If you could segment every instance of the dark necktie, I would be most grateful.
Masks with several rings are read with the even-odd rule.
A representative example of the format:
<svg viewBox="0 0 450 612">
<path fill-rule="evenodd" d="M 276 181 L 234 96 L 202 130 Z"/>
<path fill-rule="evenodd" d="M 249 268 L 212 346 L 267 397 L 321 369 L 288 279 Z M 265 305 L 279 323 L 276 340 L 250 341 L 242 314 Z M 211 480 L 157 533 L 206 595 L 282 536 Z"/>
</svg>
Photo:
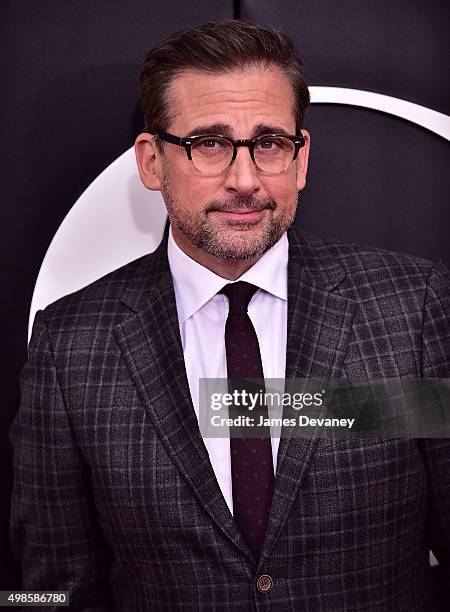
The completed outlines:
<svg viewBox="0 0 450 612">
<path fill-rule="evenodd" d="M 244 538 L 257 558 L 259 557 L 263 544 L 272 497 L 274 480 L 270 431 L 268 427 L 256 429 L 258 437 L 245 437 L 250 429 L 231 427 L 230 432 L 231 464 L 234 517 Z M 264 384 L 253 385 L 247 380 L 241 379 L 258 378 L 264 383 L 264 377 L 258 340 L 254 327 L 247 313 L 248 304 L 258 288 L 246 282 L 240 281 L 227 285 L 221 290 L 229 299 L 229 312 L 225 327 L 225 338 L 229 387 L 231 394 L 235 389 L 253 392 L 265 391 Z M 239 414 L 252 415 L 258 423 L 260 416 L 267 418 L 268 414 L 267 407 L 264 402 L 260 407 L 252 411 L 230 408 L 230 417 Z M 254 436 L 255 429 L 251 428 Z"/>
</svg>

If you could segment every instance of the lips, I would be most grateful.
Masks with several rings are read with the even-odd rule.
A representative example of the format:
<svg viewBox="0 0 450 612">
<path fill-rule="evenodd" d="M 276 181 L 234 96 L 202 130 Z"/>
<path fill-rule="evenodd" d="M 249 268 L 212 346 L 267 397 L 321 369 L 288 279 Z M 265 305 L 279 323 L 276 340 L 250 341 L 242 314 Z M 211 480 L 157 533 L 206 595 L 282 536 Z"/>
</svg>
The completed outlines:
<svg viewBox="0 0 450 612">
<path fill-rule="evenodd" d="M 260 212 L 265 209 L 264 208 L 260 208 L 256 209 L 255 208 L 251 209 L 245 209 L 239 208 L 241 209 L 222 210 L 217 212 L 231 213 L 234 214 L 249 214 Z"/>
<path fill-rule="evenodd" d="M 265 205 L 264 206 L 254 207 L 256 206 L 251 207 L 247 207 L 225 208 L 216 208 L 212 209 L 212 212 L 232 213 L 235 214 L 246 214 L 258 212 L 264 210 L 269 207 Z"/>
<path fill-rule="evenodd" d="M 207 213 L 213 213 L 218 221 L 222 221 L 228 224 L 243 228 L 260 223 L 263 218 L 265 218 L 267 211 L 273 211 L 276 207 L 275 202 L 269 198 L 258 201 L 250 199 L 238 198 L 234 198 L 226 202 L 220 201 L 211 202 Z"/>
<path fill-rule="evenodd" d="M 223 218 L 229 221 L 245 222 L 254 221 L 258 221 L 260 218 L 264 209 L 237 209 L 233 210 L 221 210 L 215 211 Z"/>
</svg>

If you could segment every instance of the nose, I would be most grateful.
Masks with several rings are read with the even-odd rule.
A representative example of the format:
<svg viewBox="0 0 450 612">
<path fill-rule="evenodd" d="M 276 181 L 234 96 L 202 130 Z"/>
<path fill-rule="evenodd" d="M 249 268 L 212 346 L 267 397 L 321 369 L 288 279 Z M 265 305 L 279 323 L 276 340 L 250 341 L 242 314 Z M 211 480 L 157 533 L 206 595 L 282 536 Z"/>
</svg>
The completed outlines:
<svg viewBox="0 0 450 612">
<path fill-rule="evenodd" d="M 249 148 L 242 146 L 237 149 L 236 157 L 233 163 L 226 173 L 225 178 L 225 187 L 227 191 L 232 192 L 236 195 L 245 196 L 250 196 L 259 190 L 261 187 L 256 167 L 251 158 Z"/>
</svg>

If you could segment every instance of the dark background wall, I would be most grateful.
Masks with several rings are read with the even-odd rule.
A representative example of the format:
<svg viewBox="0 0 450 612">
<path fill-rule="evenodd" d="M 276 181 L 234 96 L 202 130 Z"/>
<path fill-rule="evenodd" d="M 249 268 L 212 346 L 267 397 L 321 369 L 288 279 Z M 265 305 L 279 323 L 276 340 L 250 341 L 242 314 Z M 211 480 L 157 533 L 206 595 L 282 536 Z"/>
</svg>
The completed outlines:
<svg viewBox="0 0 450 612">
<path fill-rule="evenodd" d="M 44 254 L 58 226 L 84 189 L 112 161 L 130 147 L 142 124 L 137 105 L 137 80 L 144 55 L 160 38 L 176 29 L 235 16 L 281 27 L 292 35 L 305 61 L 309 83 L 369 90 L 405 99 L 448 114 L 450 105 L 445 80 L 448 54 L 448 4 L 437 0 L 427 4 L 420 0 L 376 1 L 292 0 L 276 3 L 269 0 L 237 1 L 202 0 L 192 3 L 170 0 L 163 2 L 100 0 L 91 3 L 68 0 L 64 2 L 4 0 L 0 9 L 1 114 L 2 224 L 2 295 L 0 316 L 3 323 L 2 378 L 3 403 L 0 412 L 0 481 L 3 492 L 0 509 L 0 589 L 19 587 L 19 575 L 8 546 L 8 523 L 11 476 L 7 433 L 19 403 L 18 374 L 26 358 L 27 320 L 33 288 Z M 313 134 L 309 181 L 301 197 L 297 223 L 318 233 L 450 262 L 448 187 L 449 148 L 446 141 L 422 128 L 382 113 L 348 106 L 316 105 L 309 110 L 305 127 Z"/>
</svg>

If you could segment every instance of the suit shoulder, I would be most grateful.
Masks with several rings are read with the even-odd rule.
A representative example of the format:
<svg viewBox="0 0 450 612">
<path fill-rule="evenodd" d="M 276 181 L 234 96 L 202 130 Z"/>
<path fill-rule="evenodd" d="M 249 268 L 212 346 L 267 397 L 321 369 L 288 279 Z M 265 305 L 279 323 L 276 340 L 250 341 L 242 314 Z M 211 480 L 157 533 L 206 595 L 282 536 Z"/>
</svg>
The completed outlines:
<svg viewBox="0 0 450 612">
<path fill-rule="evenodd" d="M 363 269 L 368 270 L 376 270 L 381 268 L 389 271 L 405 269 L 428 273 L 436 263 L 430 260 L 416 256 L 369 245 L 365 245 L 356 243 L 349 243 L 339 240 L 331 240 L 326 243 L 332 254 L 345 268 L 349 273 Z"/>
<path fill-rule="evenodd" d="M 410 283 L 413 278 L 421 284 L 426 284 L 429 277 L 433 270 L 437 270 L 438 275 L 446 271 L 445 265 L 441 262 L 436 263 L 425 258 L 372 246 L 332 239 L 324 241 L 331 255 L 345 270 L 347 276 L 367 276 L 375 279 L 380 278 L 389 279 L 393 282 L 408 279 Z"/>
<path fill-rule="evenodd" d="M 98 324 L 99 319 L 104 322 L 114 319 L 117 323 L 117 318 L 130 310 L 120 301 L 120 296 L 134 283 L 139 284 L 139 278 L 145 278 L 151 283 L 154 252 L 143 256 L 122 266 L 80 289 L 57 300 L 46 307 L 43 312 L 49 331 L 76 326 L 80 331 L 85 327 L 91 327 Z"/>
<path fill-rule="evenodd" d="M 296 231 L 300 243 L 306 246 L 307 256 L 310 260 L 318 259 L 327 267 L 338 267 L 346 273 L 341 276 L 344 280 L 341 290 L 349 289 L 352 294 L 352 289 L 365 294 L 370 289 L 371 294 L 388 294 L 403 290 L 424 291 L 428 285 L 441 287 L 448 282 L 448 270 L 442 262 L 434 262 L 425 258 L 389 250 L 374 246 L 348 242 L 340 239 L 324 238 L 302 231 Z"/>
</svg>

